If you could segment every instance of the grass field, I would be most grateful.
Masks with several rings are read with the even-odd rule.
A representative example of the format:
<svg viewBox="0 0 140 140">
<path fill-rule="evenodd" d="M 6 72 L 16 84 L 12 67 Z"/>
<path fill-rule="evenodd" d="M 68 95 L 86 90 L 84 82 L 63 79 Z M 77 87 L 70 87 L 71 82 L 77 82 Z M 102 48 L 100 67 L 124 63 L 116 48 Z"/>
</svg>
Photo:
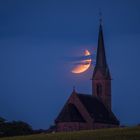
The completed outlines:
<svg viewBox="0 0 140 140">
<path fill-rule="evenodd" d="M 64 133 L 46 134 L 39 134 L 27 136 L 21 136 L 5 138 L 0 138 L 0 140 L 140 140 L 140 127 L 132 127 L 128 128 L 115 128 L 111 129 L 93 130 L 88 131 L 70 132 Z"/>
</svg>

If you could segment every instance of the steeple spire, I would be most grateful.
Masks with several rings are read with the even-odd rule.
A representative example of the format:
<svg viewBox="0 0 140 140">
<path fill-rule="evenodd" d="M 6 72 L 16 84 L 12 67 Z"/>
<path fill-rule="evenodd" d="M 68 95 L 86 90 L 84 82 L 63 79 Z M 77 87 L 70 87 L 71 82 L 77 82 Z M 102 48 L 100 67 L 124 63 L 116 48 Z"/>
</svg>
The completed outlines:
<svg viewBox="0 0 140 140">
<path fill-rule="evenodd" d="M 102 24 L 102 19 L 100 18 L 99 32 L 98 37 L 98 45 L 97 49 L 96 62 L 95 71 L 94 69 L 93 77 L 94 79 L 95 73 L 98 71 L 96 70 L 100 70 L 100 71 L 105 77 L 106 78 L 111 78 L 110 75 L 106 59 L 106 57 L 104 45 L 103 31 Z"/>
<path fill-rule="evenodd" d="M 98 41 L 97 55 L 96 58 L 96 66 L 99 67 L 106 67 L 106 58 L 104 46 L 103 32 L 101 22 L 100 24 L 99 30 Z"/>
</svg>

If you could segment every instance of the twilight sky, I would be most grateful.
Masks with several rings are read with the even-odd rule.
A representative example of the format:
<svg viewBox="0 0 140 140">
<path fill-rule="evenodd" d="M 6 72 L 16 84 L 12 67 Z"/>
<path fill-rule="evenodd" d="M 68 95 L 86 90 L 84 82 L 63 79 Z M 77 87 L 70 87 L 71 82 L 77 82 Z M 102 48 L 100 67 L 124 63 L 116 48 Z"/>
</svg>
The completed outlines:
<svg viewBox="0 0 140 140">
<path fill-rule="evenodd" d="M 67 58 L 74 58 L 82 55 L 85 49 L 88 49 L 92 54 L 97 46 L 97 42 L 99 23 L 99 9 L 102 9 L 105 45 L 108 62 L 112 76 L 112 104 L 114 112 L 122 124 L 129 125 L 134 125 L 140 123 L 140 41 L 140 0 L 56 0 L 0 0 L 0 116 L 5 118 L 8 120 L 22 120 L 27 122 L 33 126 L 33 128 L 48 128 L 53 122 L 71 93 L 75 84 L 77 92 L 91 94 L 91 78 L 93 71 L 93 67 L 80 75 L 72 74 L 71 71 L 74 66 L 72 61 Z"/>
</svg>

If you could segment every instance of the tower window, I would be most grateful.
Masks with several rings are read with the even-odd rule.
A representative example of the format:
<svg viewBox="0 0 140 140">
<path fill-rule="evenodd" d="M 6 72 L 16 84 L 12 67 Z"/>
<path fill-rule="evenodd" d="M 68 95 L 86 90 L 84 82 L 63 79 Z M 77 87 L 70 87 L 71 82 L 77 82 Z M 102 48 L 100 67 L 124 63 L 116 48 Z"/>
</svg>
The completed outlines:
<svg viewBox="0 0 140 140">
<path fill-rule="evenodd" d="M 97 84 L 97 88 L 96 86 L 97 90 L 96 88 L 97 92 L 97 94 L 99 97 L 102 93 L 102 85 L 101 84 Z"/>
</svg>

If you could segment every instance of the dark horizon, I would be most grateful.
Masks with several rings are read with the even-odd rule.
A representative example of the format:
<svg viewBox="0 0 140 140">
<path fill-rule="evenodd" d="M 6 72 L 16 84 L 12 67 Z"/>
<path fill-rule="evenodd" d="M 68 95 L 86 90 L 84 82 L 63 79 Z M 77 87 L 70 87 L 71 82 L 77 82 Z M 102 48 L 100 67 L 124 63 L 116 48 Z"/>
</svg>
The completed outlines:
<svg viewBox="0 0 140 140">
<path fill-rule="evenodd" d="M 140 92 L 139 80 L 140 76 L 139 72 L 140 68 L 139 62 L 140 58 L 139 51 L 140 53 L 140 16 L 139 12 L 140 6 L 140 1 L 136 0 L 128 0 L 112 2 L 111 0 L 102 1 L 100 0 L 73 0 L 69 1 L 61 0 L 40 0 L 23 1 L 13 0 L 0 0 L 0 16 L 1 20 L 0 25 L 0 92 L 1 96 L 0 101 L 0 117 L 3 117 L 10 121 L 13 120 L 21 120 L 29 123 L 35 129 L 40 128 L 47 129 L 53 122 L 73 90 L 73 86 L 76 86 L 77 92 L 91 94 L 91 79 L 93 72 L 93 66 L 87 71 L 78 75 L 71 73 L 74 64 L 66 58 L 74 58 L 82 55 L 85 49 L 87 49 L 94 54 L 94 50 L 97 46 L 97 42 L 99 26 L 99 9 L 102 9 L 103 24 L 104 40 L 108 63 L 112 77 L 112 109 L 120 121 L 121 125 L 136 125 L 140 123 L 140 113 L 139 109 L 140 103 L 139 101 L 140 97 L 139 90 Z"/>
</svg>

